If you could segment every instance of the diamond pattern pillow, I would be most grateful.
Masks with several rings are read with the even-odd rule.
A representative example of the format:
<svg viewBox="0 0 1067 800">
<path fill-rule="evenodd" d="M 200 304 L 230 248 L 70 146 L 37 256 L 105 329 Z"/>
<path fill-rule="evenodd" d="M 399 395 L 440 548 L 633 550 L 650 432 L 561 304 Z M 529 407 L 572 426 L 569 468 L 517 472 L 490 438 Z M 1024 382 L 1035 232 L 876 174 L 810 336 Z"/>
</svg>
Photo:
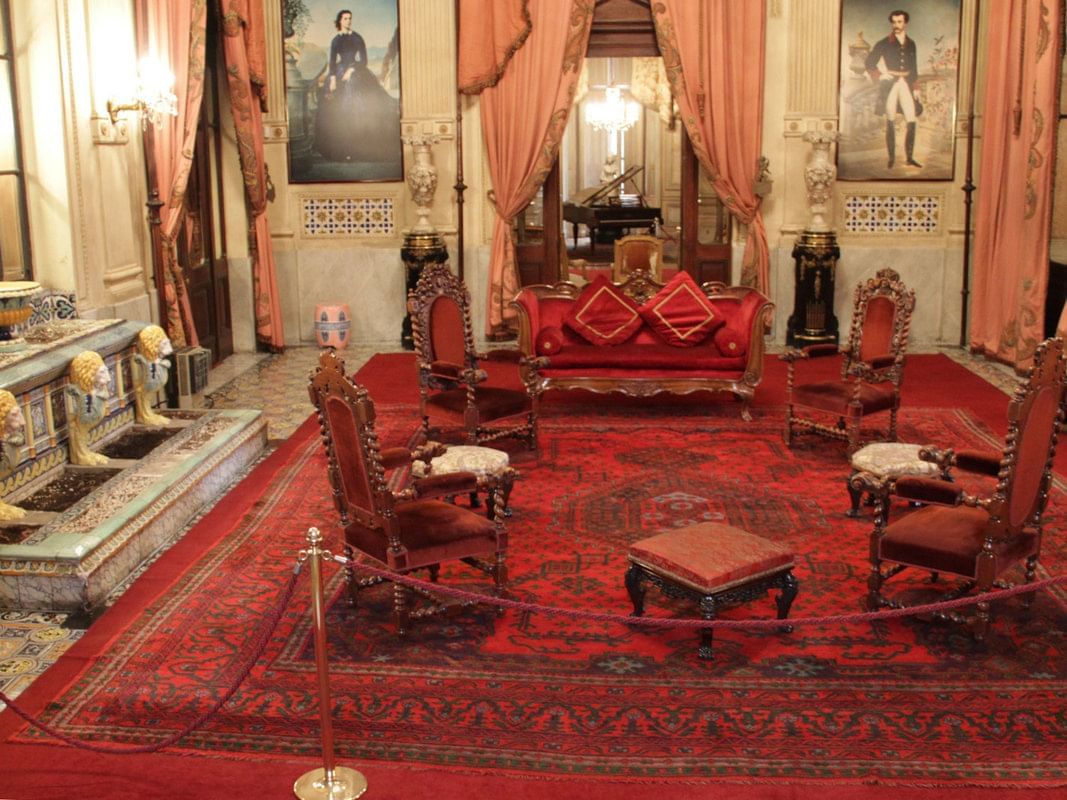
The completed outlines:
<svg viewBox="0 0 1067 800">
<path fill-rule="evenodd" d="M 680 271 L 653 297 L 640 307 L 639 312 L 646 323 L 670 345 L 682 347 L 694 346 L 705 339 L 718 328 L 725 324 L 725 317 L 706 296 L 687 272 Z"/>
<path fill-rule="evenodd" d="M 598 276 L 587 285 L 573 304 L 571 312 L 564 318 L 564 324 L 594 345 L 617 345 L 626 341 L 643 325 L 636 303 L 619 290 L 611 281 L 602 276 Z"/>
</svg>

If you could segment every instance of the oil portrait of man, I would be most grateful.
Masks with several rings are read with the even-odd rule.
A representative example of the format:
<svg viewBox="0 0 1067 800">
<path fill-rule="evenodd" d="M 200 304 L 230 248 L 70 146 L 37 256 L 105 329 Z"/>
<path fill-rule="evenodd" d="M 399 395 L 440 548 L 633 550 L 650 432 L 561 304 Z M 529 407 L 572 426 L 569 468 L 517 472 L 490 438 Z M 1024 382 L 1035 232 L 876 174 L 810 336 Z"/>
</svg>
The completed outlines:
<svg viewBox="0 0 1067 800">
<path fill-rule="evenodd" d="M 928 0 L 910 5 L 899 0 L 845 0 L 842 9 L 842 26 L 838 160 L 839 180 L 882 180 L 891 179 L 950 180 L 953 176 L 959 52 L 960 0 Z"/>
</svg>

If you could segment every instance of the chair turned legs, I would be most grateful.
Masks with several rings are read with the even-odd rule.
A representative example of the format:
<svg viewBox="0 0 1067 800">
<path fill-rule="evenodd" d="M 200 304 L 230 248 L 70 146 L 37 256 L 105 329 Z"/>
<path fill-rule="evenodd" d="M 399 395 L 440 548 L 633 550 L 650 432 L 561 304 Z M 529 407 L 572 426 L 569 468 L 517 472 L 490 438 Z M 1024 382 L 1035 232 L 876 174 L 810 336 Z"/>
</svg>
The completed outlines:
<svg viewBox="0 0 1067 800">
<path fill-rule="evenodd" d="M 410 616 L 409 617 L 408 598 L 408 588 L 398 583 L 393 583 L 394 607 L 394 617 L 398 636 L 403 637 L 407 635 Z"/>
</svg>

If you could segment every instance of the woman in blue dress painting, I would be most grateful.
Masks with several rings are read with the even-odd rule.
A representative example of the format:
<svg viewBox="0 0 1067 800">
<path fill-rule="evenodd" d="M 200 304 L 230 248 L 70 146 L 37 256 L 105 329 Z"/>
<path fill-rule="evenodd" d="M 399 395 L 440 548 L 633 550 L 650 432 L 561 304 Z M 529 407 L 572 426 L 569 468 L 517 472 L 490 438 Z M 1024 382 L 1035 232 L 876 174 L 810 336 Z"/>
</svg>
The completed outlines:
<svg viewBox="0 0 1067 800">
<path fill-rule="evenodd" d="M 352 12 L 344 8 L 336 15 L 335 24 L 338 32 L 333 38 L 316 114 L 315 149 L 325 158 L 332 161 L 400 161 L 399 121 L 399 103 L 383 87 L 368 67 L 367 47 L 362 36 L 352 30 Z"/>
</svg>

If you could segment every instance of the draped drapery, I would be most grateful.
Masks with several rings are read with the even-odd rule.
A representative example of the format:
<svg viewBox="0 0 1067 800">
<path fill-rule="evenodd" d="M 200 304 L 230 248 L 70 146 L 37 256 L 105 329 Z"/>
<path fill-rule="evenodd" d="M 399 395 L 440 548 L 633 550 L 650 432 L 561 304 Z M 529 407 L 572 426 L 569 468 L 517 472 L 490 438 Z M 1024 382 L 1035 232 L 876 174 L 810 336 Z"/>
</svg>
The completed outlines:
<svg viewBox="0 0 1067 800">
<path fill-rule="evenodd" d="M 654 22 L 664 66 L 693 148 L 719 199 L 736 218 L 749 227 L 742 266 L 741 283 L 767 293 L 769 286 L 769 253 L 759 197 L 753 189 L 761 153 L 764 59 L 765 3 L 733 0 L 658 0 L 652 4 Z"/>
<path fill-rule="evenodd" d="M 495 0 L 491 3 L 479 1 L 461 0 L 459 8 L 459 53 L 457 69 L 458 88 L 461 93 L 475 94 L 498 83 L 512 57 L 525 42 L 531 30 L 530 0 Z"/>
<path fill-rule="evenodd" d="M 986 79 L 974 241 L 973 290 L 970 339 L 972 347 L 1021 368 L 1029 362 L 1042 336 L 1048 267 L 1048 251 L 1058 105 L 1059 42 L 1061 20 L 1055 5 L 1038 0 L 1000 0 L 989 5 Z"/>
<path fill-rule="evenodd" d="M 280 300 L 278 293 L 274 255 L 267 216 L 267 178 L 264 154 L 262 114 L 266 106 L 265 58 L 266 46 L 264 35 L 263 4 L 257 0 L 219 0 L 223 23 L 223 46 L 236 139 L 252 222 L 249 233 L 253 272 L 254 311 L 257 340 L 273 350 L 281 350 L 284 345 Z"/>
<path fill-rule="evenodd" d="M 529 0 L 531 30 L 524 45 L 514 54 L 499 82 L 481 93 L 481 116 L 493 188 L 491 198 L 496 212 L 490 262 L 487 333 L 491 335 L 508 332 L 508 321 L 515 317 L 507 303 L 520 291 L 512 229 L 515 216 L 533 200 L 555 162 L 584 59 L 594 7 L 594 0 Z"/>
<path fill-rule="evenodd" d="M 164 115 L 160 125 L 153 128 L 146 138 L 155 178 L 155 188 L 161 201 L 159 230 L 161 246 L 163 284 L 156 287 L 163 299 L 167 317 L 161 323 L 175 347 L 198 344 L 187 292 L 186 281 L 177 258 L 176 243 L 185 213 L 185 193 L 190 172 L 203 93 L 207 0 L 143 0 L 136 8 L 136 21 L 142 53 L 151 53 L 160 63 L 168 65 L 174 73 L 178 112 L 177 116 Z"/>
</svg>

